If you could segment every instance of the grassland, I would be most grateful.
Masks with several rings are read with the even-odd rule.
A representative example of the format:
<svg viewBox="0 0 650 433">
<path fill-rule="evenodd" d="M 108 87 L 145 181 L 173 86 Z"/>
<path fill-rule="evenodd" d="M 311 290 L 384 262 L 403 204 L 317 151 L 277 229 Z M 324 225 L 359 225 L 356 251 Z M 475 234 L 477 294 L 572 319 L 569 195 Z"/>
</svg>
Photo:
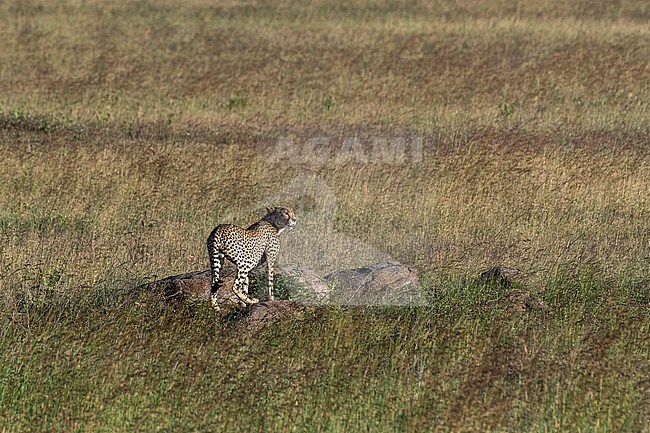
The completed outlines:
<svg viewBox="0 0 650 433">
<path fill-rule="evenodd" d="M 64 1 L 0 1 L 0 257 L 0 431 L 650 431 L 650 7 L 644 2 L 386 2 L 358 1 L 339 6 L 317 1 L 308 4 L 187 1 Z M 282 261 L 304 264 L 323 274 L 389 256 L 420 269 L 430 307 L 326 308 L 239 339 L 200 302 L 171 307 L 152 293 L 133 292 L 145 280 L 207 267 L 204 239 L 216 222 L 250 223 L 271 200 L 295 206 L 301 225 L 283 239 Z M 499 264 L 522 268 L 532 276 L 518 287 L 546 303 L 547 310 L 521 310 L 504 298 L 502 288 L 472 282 L 479 270 Z M 371 149 L 378 138 L 392 142 L 421 143 L 421 152 L 402 161 L 376 158 Z M 310 142 L 329 139 L 328 159 L 313 158 Z M 273 158 L 288 138 L 296 153 Z M 344 157 L 352 136 L 361 144 Z"/>
</svg>

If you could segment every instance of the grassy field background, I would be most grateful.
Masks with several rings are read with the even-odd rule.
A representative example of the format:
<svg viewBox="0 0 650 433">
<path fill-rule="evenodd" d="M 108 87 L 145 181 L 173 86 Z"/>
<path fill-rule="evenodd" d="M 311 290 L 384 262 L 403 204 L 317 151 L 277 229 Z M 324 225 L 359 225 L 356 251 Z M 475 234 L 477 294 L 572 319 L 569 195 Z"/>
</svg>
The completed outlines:
<svg viewBox="0 0 650 433">
<path fill-rule="evenodd" d="M 0 1 L 0 265 L 0 431 L 650 431 L 650 7 L 644 2 L 372 2 L 292 2 L 126 1 Z M 169 307 L 155 293 L 133 292 L 143 281 L 207 267 L 206 236 L 217 222 L 251 223 L 267 205 L 287 203 L 296 209 L 300 226 L 283 237 L 282 263 L 300 263 L 322 274 L 390 257 L 419 269 L 430 307 L 327 308 L 277 324 L 251 336 L 237 336 L 200 301 Z M 516 266 L 532 276 L 516 288 L 544 302 L 547 310 L 525 310 L 504 298 L 502 288 L 472 282 L 479 271 L 495 265 Z M 397 154 L 378 158 L 376 142 Z M 400 139 L 409 150 L 400 161 Z"/>
</svg>

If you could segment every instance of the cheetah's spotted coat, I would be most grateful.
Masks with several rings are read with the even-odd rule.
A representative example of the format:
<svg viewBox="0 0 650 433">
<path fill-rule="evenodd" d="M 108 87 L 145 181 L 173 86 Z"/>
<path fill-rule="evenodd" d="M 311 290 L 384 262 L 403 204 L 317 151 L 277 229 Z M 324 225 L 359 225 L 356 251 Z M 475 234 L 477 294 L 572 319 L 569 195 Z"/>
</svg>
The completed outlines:
<svg viewBox="0 0 650 433">
<path fill-rule="evenodd" d="M 233 291 L 243 305 L 249 305 L 260 301 L 249 298 L 249 272 L 253 269 L 265 258 L 267 263 L 269 299 L 273 301 L 273 270 L 279 249 L 279 235 L 285 228 L 292 229 L 297 221 L 291 208 L 279 207 L 269 208 L 263 218 L 246 229 L 230 224 L 218 225 L 212 232 L 207 240 L 207 244 L 211 269 L 211 302 L 214 309 L 219 310 L 217 299 L 218 291 L 222 284 L 220 273 L 225 257 L 237 266 L 237 275 L 233 287 Z"/>
</svg>

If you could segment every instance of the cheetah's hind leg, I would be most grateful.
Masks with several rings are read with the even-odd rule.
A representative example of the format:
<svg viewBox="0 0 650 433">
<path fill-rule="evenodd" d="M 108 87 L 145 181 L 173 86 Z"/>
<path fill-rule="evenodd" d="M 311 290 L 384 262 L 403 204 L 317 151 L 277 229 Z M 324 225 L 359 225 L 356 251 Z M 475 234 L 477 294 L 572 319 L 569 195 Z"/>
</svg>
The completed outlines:
<svg viewBox="0 0 650 433">
<path fill-rule="evenodd" d="M 216 312 L 220 311 L 220 307 L 218 301 L 217 302 L 218 296 L 218 289 L 216 290 L 212 289 L 210 295 L 210 302 L 212 307 Z"/>
<path fill-rule="evenodd" d="M 238 269 L 237 276 L 232 289 L 235 294 L 241 302 L 245 304 L 245 306 L 251 305 L 259 302 L 259 300 L 254 298 L 253 299 L 249 298 L 248 293 L 249 279 L 247 270 Z"/>
<path fill-rule="evenodd" d="M 218 300 L 218 293 L 223 284 L 220 274 L 224 261 L 225 257 L 223 253 L 219 251 L 216 248 L 210 251 L 211 265 L 211 282 L 210 299 L 211 305 L 215 311 L 220 311 Z"/>
</svg>

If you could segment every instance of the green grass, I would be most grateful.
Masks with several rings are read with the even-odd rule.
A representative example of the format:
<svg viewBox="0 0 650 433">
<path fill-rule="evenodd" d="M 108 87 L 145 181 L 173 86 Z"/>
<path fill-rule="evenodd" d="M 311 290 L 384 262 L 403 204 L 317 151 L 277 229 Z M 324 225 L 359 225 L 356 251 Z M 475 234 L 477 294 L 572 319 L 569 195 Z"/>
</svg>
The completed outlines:
<svg viewBox="0 0 650 433">
<path fill-rule="evenodd" d="M 15 1 L 0 2 L 0 340 L 0 431 L 421 431 L 642 432 L 650 429 L 650 273 L 650 123 L 650 39 L 648 2 L 395 2 L 360 0 L 338 6 L 323 1 L 258 3 L 183 1 Z M 273 324 L 252 335 L 237 335 L 226 318 L 217 322 L 209 306 L 194 299 L 172 307 L 156 294 L 135 290 L 143 282 L 208 266 L 204 240 L 216 223 L 250 224 L 268 204 L 294 206 L 300 225 L 282 237 L 281 261 L 309 267 L 321 275 L 390 257 L 419 269 L 429 307 L 325 308 Z M 511 289 L 473 283 L 479 271 L 499 264 L 529 272 L 530 278 Z M 371 146 L 401 139 L 421 142 L 420 157 L 399 162 L 378 157 Z M 319 159 L 311 143 L 328 138 L 327 157 Z M 520 301 L 528 292 L 547 308 L 528 308 Z M 278 281 L 280 294 L 299 292 L 293 281 Z M 275 158 L 289 138 L 293 144 Z"/>
<path fill-rule="evenodd" d="M 122 282 L 100 285 L 102 292 L 82 297 L 55 293 L 46 303 L 26 309 L 19 320 L 3 319 L 0 382 L 3 431 L 204 431 L 209 429 L 235 431 L 265 430 L 282 431 L 413 431 L 641 431 L 647 424 L 647 405 L 650 331 L 647 320 L 647 305 L 629 296 L 629 285 L 584 277 L 553 281 L 545 291 L 536 294 L 548 305 L 548 311 L 518 311 L 507 303 L 490 303 L 501 294 L 500 288 L 451 283 L 429 308 L 352 308 L 330 307 L 270 326 L 253 336 L 233 335 L 225 323 L 216 322 L 208 306 L 197 302 L 170 308 L 152 294 L 130 295 Z"/>
</svg>

